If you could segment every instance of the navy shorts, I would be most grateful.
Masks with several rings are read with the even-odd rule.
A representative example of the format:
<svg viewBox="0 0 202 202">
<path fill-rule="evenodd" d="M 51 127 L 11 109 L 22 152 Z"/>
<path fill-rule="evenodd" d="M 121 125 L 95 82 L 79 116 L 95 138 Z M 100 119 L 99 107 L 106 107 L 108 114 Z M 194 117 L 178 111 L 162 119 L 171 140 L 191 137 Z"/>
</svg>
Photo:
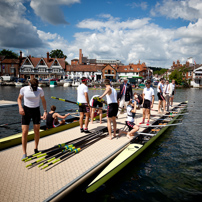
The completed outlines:
<svg viewBox="0 0 202 202">
<path fill-rule="evenodd" d="M 144 100 L 143 107 L 143 108 L 150 109 L 151 107 L 151 101 L 149 100 Z"/>
<path fill-rule="evenodd" d="M 118 103 L 112 103 L 108 105 L 107 114 L 107 115 L 109 118 L 114 117 L 116 117 L 118 112 Z"/>
<path fill-rule="evenodd" d="M 33 124 L 40 124 L 41 117 L 40 112 L 40 107 L 34 108 L 30 108 L 25 106 L 23 107 L 24 109 L 25 115 L 22 116 L 22 125 L 29 125 L 32 118 Z"/>
<path fill-rule="evenodd" d="M 86 104 L 88 103 L 81 103 L 81 106 L 79 106 L 79 112 L 88 113 L 90 112 L 90 109 L 88 105 Z"/>
<path fill-rule="evenodd" d="M 162 93 L 158 92 L 157 95 L 159 100 L 165 100 L 164 95 L 163 97 Z"/>
<path fill-rule="evenodd" d="M 92 103 L 92 107 L 103 107 L 103 103 L 102 103 L 95 99 L 93 99 Z"/>
<path fill-rule="evenodd" d="M 127 121 L 126 122 L 127 127 L 128 126 L 130 132 L 132 130 L 135 125 L 135 123 Z"/>
</svg>

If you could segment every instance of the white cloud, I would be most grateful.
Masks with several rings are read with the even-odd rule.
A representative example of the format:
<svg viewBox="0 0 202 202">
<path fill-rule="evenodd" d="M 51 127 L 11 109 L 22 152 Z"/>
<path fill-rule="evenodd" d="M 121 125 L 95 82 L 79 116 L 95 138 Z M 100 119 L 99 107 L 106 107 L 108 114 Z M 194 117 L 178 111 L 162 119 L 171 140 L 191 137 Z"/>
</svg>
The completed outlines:
<svg viewBox="0 0 202 202">
<path fill-rule="evenodd" d="M 146 10 L 148 6 L 147 3 L 148 2 L 144 2 L 138 3 L 134 2 L 126 5 L 129 6 L 132 8 L 136 8 L 137 7 L 138 8 L 139 6 L 142 10 Z"/>
<path fill-rule="evenodd" d="M 31 0 L 30 5 L 34 11 L 36 15 L 38 15 L 42 20 L 54 25 L 61 24 L 68 24 L 68 23 L 65 19 L 65 17 L 60 7 L 62 5 L 68 6 L 76 3 L 80 3 L 80 0 Z"/>
<path fill-rule="evenodd" d="M 200 0 L 183 0 L 179 1 L 171 0 L 163 0 L 163 1 L 161 4 L 158 2 L 155 7 L 155 8 L 151 10 L 151 14 L 154 16 L 159 15 L 166 16 L 172 19 L 177 19 L 179 18 L 190 21 L 194 21 L 198 19 L 198 18 L 202 18 L 202 1 Z"/>
<path fill-rule="evenodd" d="M 5 48 L 22 48 L 39 47 L 44 45 L 43 43 L 38 36 L 36 27 L 33 26 L 31 22 L 26 19 L 25 19 L 23 15 L 25 14 L 26 10 L 25 6 L 23 4 L 23 0 L 8 0 L 4 1 L 0 1 L 0 47 Z"/>
</svg>

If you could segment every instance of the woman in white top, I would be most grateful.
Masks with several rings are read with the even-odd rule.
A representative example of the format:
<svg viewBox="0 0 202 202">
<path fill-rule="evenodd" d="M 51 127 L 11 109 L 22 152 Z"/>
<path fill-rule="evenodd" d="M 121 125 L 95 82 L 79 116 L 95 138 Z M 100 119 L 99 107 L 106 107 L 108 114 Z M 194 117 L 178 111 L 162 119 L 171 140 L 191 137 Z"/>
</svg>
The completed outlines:
<svg viewBox="0 0 202 202">
<path fill-rule="evenodd" d="M 100 96 L 100 99 L 102 99 L 106 94 L 108 107 L 107 114 L 107 123 L 109 135 L 108 139 L 112 140 L 111 139 L 116 136 L 116 118 L 118 111 L 117 94 L 116 90 L 110 86 L 110 81 L 111 80 L 107 79 L 104 81 L 106 88 L 106 89 L 102 96 Z M 114 135 L 112 137 L 111 122 L 113 122 Z"/>
<path fill-rule="evenodd" d="M 27 156 L 26 150 L 27 148 L 27 138 L 29 129 L 29 125 L 32 118 L 34 128 L 35 140 L 35 147 L 34 152 L 38 154 L 38 145 L 40 136 L 39 132 L 40 126 L 40 121 L 41 117 L 40 113 L 40 109 L 39 104 L 41 98 L 44 110 L 44 113 L 42 118 L 45 120 L 47 115 L 46 105 L 46 101 L 44 96 L 44 92 L 42 88 L 38 87 L 38 80 L 36 79 L 32 79 L 29 84 L 29 86 L 26 86 L 20 89 L 20 93 L 17 100 L 19 108 L 19 112 L 22 116 L 22 141 L 23 155 L 22 159 L 26 158 Z M 24 96 L 24 107 L 22 107 L 22 100 Z"/>
<path fill-rule="evenodd" d="M 163 95 L 164 81 L 164 80 L 165 79 L 161 78 L 157 88 L 157 95 L 159 100 L 158 107 L 158 113 L 160 113 L 160 109 L 163 102 L 163 109 L 165 112 L 165 103 L 166 105 L 165 99 Z"/>
</svg>

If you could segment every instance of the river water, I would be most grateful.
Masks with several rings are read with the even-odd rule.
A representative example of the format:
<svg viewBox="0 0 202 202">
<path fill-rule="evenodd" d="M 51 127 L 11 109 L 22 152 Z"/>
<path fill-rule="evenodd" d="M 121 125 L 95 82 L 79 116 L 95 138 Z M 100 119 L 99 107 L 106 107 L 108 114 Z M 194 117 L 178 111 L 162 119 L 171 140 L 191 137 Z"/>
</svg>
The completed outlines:
<svg viewBox="0 0 202 202">
<path fill-rule="evenodd" d="M 91 179 L 79 187 L 64 199 L 63 201 L 71 200 L 71 199 L 83 201 L 163 201 L 163 202 L 170 201 L 201 201 L 202 197 L 202 126 L 201 122 L 202 118 L 202 89 L 176 89 L 176 93 L 174 101 L 183 101 L 188 100 L 190 108 L 188 109 L 189 113 L 183 116 L 183 124 L 169 129 L 137 158 L 96 191 L 90 194 L 85 193 L 85 188 Z M 74 105 L 49 98 L 52 96 L 60 97 L 76 101 L 76 88 L 67 87 L 69 88 L 59 87 L 53 88 L 45 87 L 44 90 L 48 108 L 48 110 L 52 104 L 56 105 L 58 111 L 64 111 L 64 109 L 76 109 Z M 18 107 L 10 107 L 8 108 L 0 108 L 0 125 L 4 123 L 11 123 L 20 121 L 20 116 L 18 113 Z M 6 86 L 0 86 L 0 99 L 16 101 L 19 93 L 19 88 Z M 19 123 L 6 128 L 0 127 L 0 138 L 14 134 L 21 131 Z M 89 90 L 89 98 L 96 94 L 102 94 L 104 90 Z"/>
</svg>

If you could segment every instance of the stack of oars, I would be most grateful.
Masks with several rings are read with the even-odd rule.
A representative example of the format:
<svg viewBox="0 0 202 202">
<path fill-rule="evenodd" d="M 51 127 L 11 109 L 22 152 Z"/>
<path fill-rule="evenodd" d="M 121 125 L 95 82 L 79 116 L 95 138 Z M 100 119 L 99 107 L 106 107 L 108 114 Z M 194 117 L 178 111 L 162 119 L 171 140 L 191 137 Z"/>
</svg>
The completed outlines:
<svg viewBox="0 0 202 202">
<path fill-rule="evenodd" d="M 60 144 L 54 146 L 50 148 L 43 150 L 36 154 L 31 155 L 23 159 L 22 160 L 22 161 L 27 162 L 35 159 L 39 159 L 31 163 L 26 166 L 27 167 L 38 165 L 38 167 L 45 166 L 41 168 L 43 169 L 62 160 L 64 160 L 74 155 L 93 144 L 99 140 L 105 137 L 106 137 L 107 127 L 105 127 L 99 131 L 87 135 L 70 141 Z"/>
</svg>

